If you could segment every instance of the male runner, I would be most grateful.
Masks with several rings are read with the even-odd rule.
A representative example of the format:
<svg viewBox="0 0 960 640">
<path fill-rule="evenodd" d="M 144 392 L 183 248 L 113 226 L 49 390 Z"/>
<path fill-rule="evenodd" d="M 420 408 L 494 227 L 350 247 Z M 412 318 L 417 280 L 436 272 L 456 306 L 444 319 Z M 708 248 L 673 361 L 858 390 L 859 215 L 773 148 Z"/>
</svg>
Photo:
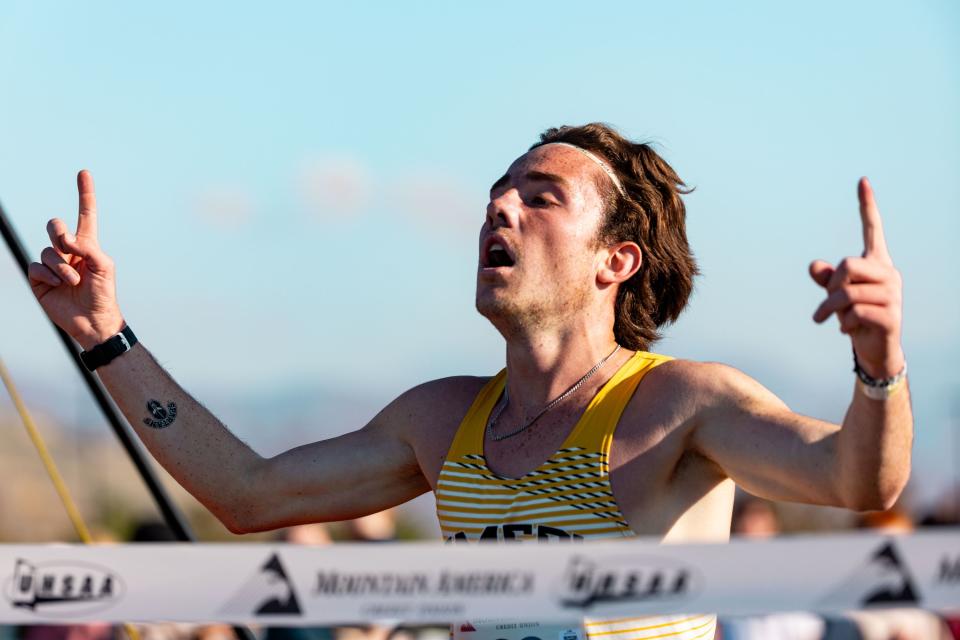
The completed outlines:
<svg viewBox="0 0 960 640">
<path fill-rule="evenodd" d="M 506 369 L 493 378 L 455 377 L 425 383 L 402 394 L 360 430 L 263 459 L 178 386 L 140 343 L 127 350 L 133 336 L 115 337 L 126 325 L 115 297 L 114 264 L 97 243 L 97 215 L 92 178 L 79 173 L 79 220 L 75 236 L 59 218 L 47 224 L 51 243 L 29 270 L 33 290 L 48 316 L 80 343 L 112 396 L 157 460 L 233 532 L 249 532 L 309 522 L 348 519 L 376 512 L 434 489 L 443 534 L 448 540 L 559 539 L 653 535 L 665 540 L 722 540 L 728 537 L 735 483 L 761 497 L 866 510 L 886 509 L 898 496 L 909 476 L 912 420 L 900 335 L 901 283 L 886 248 L 879 213 L 868 181 L 858 184 L 865 252 L 834 265 L 815 260 L 809 273 L 826 294 L 813 319 L 819 323 L 836 314 L 842 332 L 850 336 L 858 370 L 850 406 L 841 426 L 793 413 L 769 391 L 739 371 L 720 364 L 677 360 L 647 352 L 660 327 L 676 319 L 687 302 L 696 268 L 685 237 L 684 182 L 649 146 L 630 142 L 602 124 L 550 129 L 493 184 L 481 232 L 476 305 L 506 339 Z M 586 621 L 586 633 L 609 640 L 712 637 L 714 621 L 707 615 L 653 620 Z"/>
</svg>

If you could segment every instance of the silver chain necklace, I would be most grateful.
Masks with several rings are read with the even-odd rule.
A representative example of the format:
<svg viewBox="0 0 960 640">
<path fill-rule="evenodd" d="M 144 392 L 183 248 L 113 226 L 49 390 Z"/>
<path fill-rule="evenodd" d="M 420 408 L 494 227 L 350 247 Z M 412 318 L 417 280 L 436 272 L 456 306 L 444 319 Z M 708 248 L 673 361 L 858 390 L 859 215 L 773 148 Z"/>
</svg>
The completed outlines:
<svg viewBox="0 0 960 640">
<path fill-rule="evenodd" d="M 614 350 L 600 361 L 569 388 L 546 405 L 534 418 L 513 431 L 503 434 L 495 434 L 495 425 L 509 402 L 508 386 L 505 380 L 502 400 L 488 422 L 487 428 L 494 441 L 500 441 L 516 435 L 524 431 L 534 424 L 542 416 L 576 391 L 589 379 L 602 368 L 602 366 L 620 350 L 621 346 L 618 344 Z"/>
</svg>

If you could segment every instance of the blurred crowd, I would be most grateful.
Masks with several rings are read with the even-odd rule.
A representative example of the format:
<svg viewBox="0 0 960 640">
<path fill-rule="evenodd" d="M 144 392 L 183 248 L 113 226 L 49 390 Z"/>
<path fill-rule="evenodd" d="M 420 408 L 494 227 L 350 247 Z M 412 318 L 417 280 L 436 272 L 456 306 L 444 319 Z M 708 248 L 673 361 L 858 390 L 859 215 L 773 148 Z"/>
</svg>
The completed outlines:
<svg viewBox="0 0 960 640">
<path fill-rule="evenodd" d="M 898 608 L 885 610 L 856 611 L 841 615 L 825 616 L 801 612 L 749 617 L 720 617 L 717 640 L 960 640 L 960 615 L 952 618 L 917 609 Z M 398 523 L 395 509 L 362 518 L 330 525 L 312 524 L 283 529 L 275 533 L 273 541 L 304 545 L 329 545 L 338 542 L 386 542 L 398 540 Z M 359 625 L 335 627 L 264 627 L 252 629 L 258 640 L 449 640 L 448 626 L 396 627 Z M 852 526 L 862 530 L 871 530 L 893 535 L 908 533 L 919 527 L 954 526 L 960 523 L 957 495 L 945 498 L 918 519 L 901 507 L 859 515 Z M 786 507 L 742 493 L 737 495 L 732 522 L 732 537 L 759 539 L 782 535 L 797 530 L 796 526 L 785 527 L 781 511 Z M 0 627 L 0 640 L 130 640 L 124 628 L 107 624 Z M 141 640 L 235 640 L 232 627 L 224 624 L 165 624 L 136 625 Z M 129 542 L 173 542 L 176 538 L 163 523 L 146 521 L 134 526 Z M 117 542 L 103 533 L 99 542 Z"/>
</svg>

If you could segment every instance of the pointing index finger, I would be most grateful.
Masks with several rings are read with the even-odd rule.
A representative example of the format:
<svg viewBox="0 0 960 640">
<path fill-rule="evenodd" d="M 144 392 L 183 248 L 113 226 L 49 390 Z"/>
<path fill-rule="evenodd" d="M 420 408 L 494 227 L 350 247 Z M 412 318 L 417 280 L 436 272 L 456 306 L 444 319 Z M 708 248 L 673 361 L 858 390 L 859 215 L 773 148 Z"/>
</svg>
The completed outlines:
<svg viewBox="0 0 960 640">
<path fill-rule="evenodd" d="M 864 247 L 863 257 L 875 257 L 890 263 L 890 258 L 885 240 L 881 219 L 872 188 L 867 178 L 863 177 L 859 180 L 858 189 L 859 206 L 863 231 Z"/>
<path fill-rule="evenodd" d="M 88 237 L 96 239 L 97 235 L 97 212 L 93 178 L 88 170 L 83 170 L 78 173 L 77 179 L 77 183 L 79 198 L 79 209 L 77 229 L 76 235 Z"/>
</svg>

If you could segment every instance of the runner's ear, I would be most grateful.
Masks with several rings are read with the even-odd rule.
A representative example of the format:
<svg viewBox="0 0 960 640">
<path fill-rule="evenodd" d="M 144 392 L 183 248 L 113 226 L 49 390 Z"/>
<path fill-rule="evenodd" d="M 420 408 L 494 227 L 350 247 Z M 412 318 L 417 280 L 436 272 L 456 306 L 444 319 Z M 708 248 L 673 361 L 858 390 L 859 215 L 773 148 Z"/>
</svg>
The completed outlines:
<svg viewBox="0 0 960 640">
<path fill-rule="evenodd" d="M 642 252 L 638 244 L 634 242 L 624 241 L 616 244 L 603 250 L 601 254 L 602 261 L 597 274 L 597 283 L 603 285 L 608 285 L 624 282 L 634 275 L 639 269 L 642 263 Z"/>
</svg>

